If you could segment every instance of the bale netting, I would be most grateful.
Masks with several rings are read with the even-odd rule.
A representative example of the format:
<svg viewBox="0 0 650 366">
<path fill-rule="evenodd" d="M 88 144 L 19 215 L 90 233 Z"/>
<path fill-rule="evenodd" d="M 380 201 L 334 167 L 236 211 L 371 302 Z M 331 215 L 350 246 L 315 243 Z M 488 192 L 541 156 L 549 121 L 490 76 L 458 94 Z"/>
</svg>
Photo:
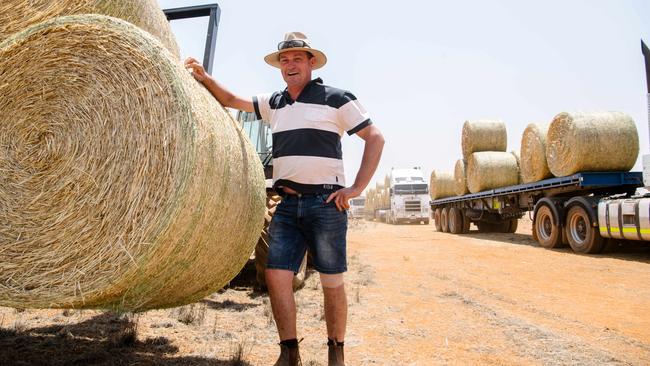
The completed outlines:
<svg viewBox="0 0 650 366">
<path fill-rule="evenodd" d="M 520 165 L 521 178 L 523 183 L 530 183 L 553 177 L 553 175 L 550 171 L 546 159 L 546 137 L 548 132 L 549 124 L 530 123 L 523 132 L 521 143 L 520 156 L 521 160 Z"/>
<path fill-rule="evenodd" d="M 264 177 L 258 156 L 233 119 L 151 35 L 125 21 L 98 15 L 59 17 L 31 27 L 0 44 L 0 172 L 0 306 L 24 308 L 97 308 L 138 311 L 195 302 L 224 286 L 240 271 L 252 252 L 261 230 L 265 209 Z"/>
<path fill-rule="evenodd" d="M 507 147 L 507 134 L 505 124 L 501 121 L 479 120 L 477 121 L 466 121 L 463 126 L 462 133 L 462 147 L 463 159 L 467 161 L 472 153 L 484 151 L 494 151 L 505 152 Z"/>
<path fill-rule="evenodd" d="M 475 193 L 491 189 L 519 184 L 519 171 L 517 165 L 516 157 L 511 152 L 476 152 L 471 155 L 467 162 L 467 180 L 469 191 Z"/>
<path fill-rule="evenodd" d="M 430 195 L 432 199 L 438 199 L 453 196 L 455 195 L 455 184 L 454 175 L 450 172 L 438 172 L 433 170 L 430 176 Z"/>
<path fill-rule="evenodd" d="M 119 18 L 132 23 L 150 33 L 160 40 L 175 56 L 179 59 L 179 50 L 172 31 L 166 18 L 156 0 L 59 0 L 55 1 L 49 0 L 2 0 L 0 4 L 0 42 L 14 33 L 21 31 L 30 26 L 58 16 L 81 14 L 101 14 Z"/>
<path fill-rule="evenodd" d="M 467 187 L 466 174 L 466 160 L 460 159 L 456 162 L 454 171 L 455 191 L 456 195 L 463 195 L 468 193 L 469 191 Z"/>
<path fill-rule="evenodd" d="M 635 164 L 639 150 L 639 143 L 637 131 L 634 120 L 628 115 L 622 112 L 568 113 L 564 112 L 555 116 L 548 130 L 546 150 L 546 157 L 550 171 L 556 176 L 561 177 L 587 171 L 629 171 Z"/>
</svg>

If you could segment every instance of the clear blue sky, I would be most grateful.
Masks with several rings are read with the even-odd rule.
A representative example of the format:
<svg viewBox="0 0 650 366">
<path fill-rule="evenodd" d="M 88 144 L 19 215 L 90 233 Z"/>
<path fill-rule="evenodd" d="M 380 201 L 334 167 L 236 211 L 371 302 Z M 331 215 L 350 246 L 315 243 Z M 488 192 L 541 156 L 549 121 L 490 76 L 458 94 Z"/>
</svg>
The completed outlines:
<svg viewBox="0 0 650 366">
<path fill-rule="evenodd" d="M 245 96 L 285 89 L 279 71 L 265 64 L 262 58 L 274 50 L 286 31 L 302 31 L 310 37 L 312 44 L 325 52 L 330 60 L 323 69 L 315 71 L 327 84 L 352 91 L 370 112 L 373 120 L 385 135 L 387 141 L 381 163 L 373 181 L 379 180 L 394 167 L 421 166 L 428 177 L 431 170 L 452 170 L 461 153 L 461 127 L 466 119 L 502 119 L 507 125 L 509 150 L 519 151 L 522 132 L 529 122 L 549 122 L 558 112 L 616 110 L 628 113 L 637 123 L 641 149 L 635 169 L 641 170 L 641 155 L 648 153 L 648 118 L 643 59 L 640 49 L 640 38 L 650 44 L 650 1 L 646 0 L 450 1 L 283 1 L 218 0 L 221 11 L 213 75 L 235 93 Z M 206 20 L 172 23 L 184 56 L 202 56 Z M 342 139 L 347 180 L 352 182 L 359 166 L 363 145 L 360 138 L 347 136 Z M 158 0 L 163 8 L 210 3 L 206 1 Z"/>
</svg>

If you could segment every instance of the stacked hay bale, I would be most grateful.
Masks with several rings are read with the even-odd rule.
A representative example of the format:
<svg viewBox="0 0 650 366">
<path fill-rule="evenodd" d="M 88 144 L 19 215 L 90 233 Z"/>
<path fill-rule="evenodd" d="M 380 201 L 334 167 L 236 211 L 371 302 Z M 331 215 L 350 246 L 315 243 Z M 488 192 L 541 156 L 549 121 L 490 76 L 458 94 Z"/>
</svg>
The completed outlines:
<svg viewBox="0 0 650 366">
<path fill-rule="evenodd" d="M 494 120 L 479 120 L 475 121 L 466 121 L 463 126 L 462 133 L 462 151 L 464 160 L 468 161 L 472 153 L 486 151 L 500 151 L 505 152 L 507 147 L 507 134 L 505 125 L 502 121 Z"/>
<path fill-rule="evenodd" d="M 237 274 L 247 260 L 259 236 L 265 212 L 264 176 L 258 158 L 247 138 L 225 110 L 179 64 L 174 56 L 149 34 L 125 21 L 98 15 L 86 15 L 55 18 L 33 26 L 0 42 L 0 147 L 0 170 L 3 174 L 0 189 L 0 242 L 12 244 L 4 247 L 0 264 L 0 306 L 27 308 L 103 308 L 136 311 L 192 303 L 221 288 Z"/>
<path fill-rule="evenodd" d="M 549 170 L 546 158 L 546 140 L 549 124 L 535 123 L 531 123 L 526 128 L 523 133 L 521 141 L 520 156 L 521 160 L 520 165 L 521 177 L 523 183 L 530 183 L 553 177 L 553 175 Z"/>
<path fill-rule="evenodd" d="M 164 14 L 161 10 L 156 0 L 59 0 L 55 1 L 47 0 L 5 0 L 0 3 L 0 41 L 17 32 L 21 31 L 30 26 L 58 16 L 81 14 L 100 14 L 123 19 L 137 26 L 150 33 L 160 41 L 178 60 L 179 56 L 178 47 L 168 22 Z"/>
<path fill-rule="evenodd" d="M 454 183 L 455 185 L 454 190 L 455 194 L 460 196 L 468 193 L 469 191 L 467 187 L 466 172 L 466 161 L 463 159 L 458 159 L 455 165 L 454 174 Z"/>
<path fill-rule="evenodd" d="M 374 218 L 374 214 L 375 210 L 377 207 L 377 196 L 375 188 L 371 188 L 367 190 L 366 194 L 366 198 L 364 206 L 364 211 L 366 215 L 366 217 L 370 219 Z"/>
<path fill-rule="evenodd" d="M 471 193 L 475 193 L 487 190 L 518 184 L 519 180 L 519 171 L 515 155 L 508 152 L 475 152 L 470 156 L 467 166 L 467 178 L 468 188 Z"/>
<path fill-rule="evenodd" d="M 454 176 L 451 172 L 440 172 L 433 170 L 430 176 L 430 184 L 429 182 L 430 195 L 433 200 L 452 196 L 456 194 L 456 185 L 455 181 Z"/>
<path fill-rule="evenodd" d="M 633 119 L 628 115 L 622 112 L 570 113 L 563 112 L 555 116 L 548 130 L 546 149 L 546 158 L 549 169 L 555 176 L 568 176 L 578 172 L 597 171 L 628 171 L 635 165 L 639 149 L 638 133 Z"/>
</svg>

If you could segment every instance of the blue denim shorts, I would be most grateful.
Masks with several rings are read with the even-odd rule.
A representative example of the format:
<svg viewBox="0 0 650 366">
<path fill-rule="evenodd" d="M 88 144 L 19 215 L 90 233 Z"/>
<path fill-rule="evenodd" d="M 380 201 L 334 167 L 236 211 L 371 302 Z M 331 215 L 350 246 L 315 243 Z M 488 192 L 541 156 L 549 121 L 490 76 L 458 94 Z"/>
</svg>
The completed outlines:
<svg viewBox="0 0 650 366">
<path fill-rule="evenodd" d="M 347 271 L 346 253 L 347 211 L 338 211 L 333 201 L 326 204 L 328 194 L 301 195 L 300 196 L 292 195 L 285 196 L 277 207 L 269 228 L 270 243 L 266 268 L 290 270 L 296 273 L 298 272 L 306 251 L 309 250 L 312 256 L 312 264 L 318 272 L 328 274 L 335 274 Z"/>
</svg>

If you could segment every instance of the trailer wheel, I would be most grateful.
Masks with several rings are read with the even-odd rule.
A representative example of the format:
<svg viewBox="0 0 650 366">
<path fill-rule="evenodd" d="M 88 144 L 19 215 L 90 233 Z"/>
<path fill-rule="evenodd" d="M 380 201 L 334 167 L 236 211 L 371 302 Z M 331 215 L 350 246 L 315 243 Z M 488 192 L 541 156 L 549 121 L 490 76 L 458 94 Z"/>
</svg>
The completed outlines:
<svg viewBox="0 0 650 366">
<path fill-rule="evenodd" d="M 462 229 L 462 233 L 465 234 L 469 233 L 470 229 L 471 220 L 469 219 L 465 213 L 465 210 L 461 209 L 460 210 L 462 217 L 463 226 Z"/>
<path fill-rule="evenodd" d="M 604 247 L 604 241 L 597 229 L 593 224 L 589 215 L 582 205 L 574 205 L 569 210 L 567 214 L 565 229 L 566 235 L 570 245 L 574 252 L 586 254 L 600 253 Z"/>
<path fill-rule="evenodd" d="M 454 234 L 458 234 L 462 233 L 463 227 L 463 218 L 460 209 L 454 207 L 450 207 L 448 215 L 448 220 L 449 232 Z"/>
<path fill-rule="evenodd" d="M 541 205 L 537 211 L 535 216 L 535 220 L 533 225 L 533 229 L 535 232 L 534 237 L 536 236 L 539 244 L 543 247 L 548 249 L 560 247 L 561 243 L 561 228 L 557 223 L 559 222 L 558 218 L 554 217 L 553 211 L 546 205 Z"/>
<path fill-rule="evenodd" d="M 514 233 L 517 231 L 519 219 L 513 219 L 509 221 L 507 233 Z"/>
<path fill-rule="evenodd" d="M 449 232 L 449 210 L 447 207 L 443 207 L 441 211 L 440 218 L 441 228 L 442 232 Z"/>
<path fill-rule="evenodd" d="M 442 231 L 441 220 L 441 210 L 440 208 L 436 208 L 433 212 L 433 217 L 435 228 L 436 231 L 440 232 Z"/>
</svg>

